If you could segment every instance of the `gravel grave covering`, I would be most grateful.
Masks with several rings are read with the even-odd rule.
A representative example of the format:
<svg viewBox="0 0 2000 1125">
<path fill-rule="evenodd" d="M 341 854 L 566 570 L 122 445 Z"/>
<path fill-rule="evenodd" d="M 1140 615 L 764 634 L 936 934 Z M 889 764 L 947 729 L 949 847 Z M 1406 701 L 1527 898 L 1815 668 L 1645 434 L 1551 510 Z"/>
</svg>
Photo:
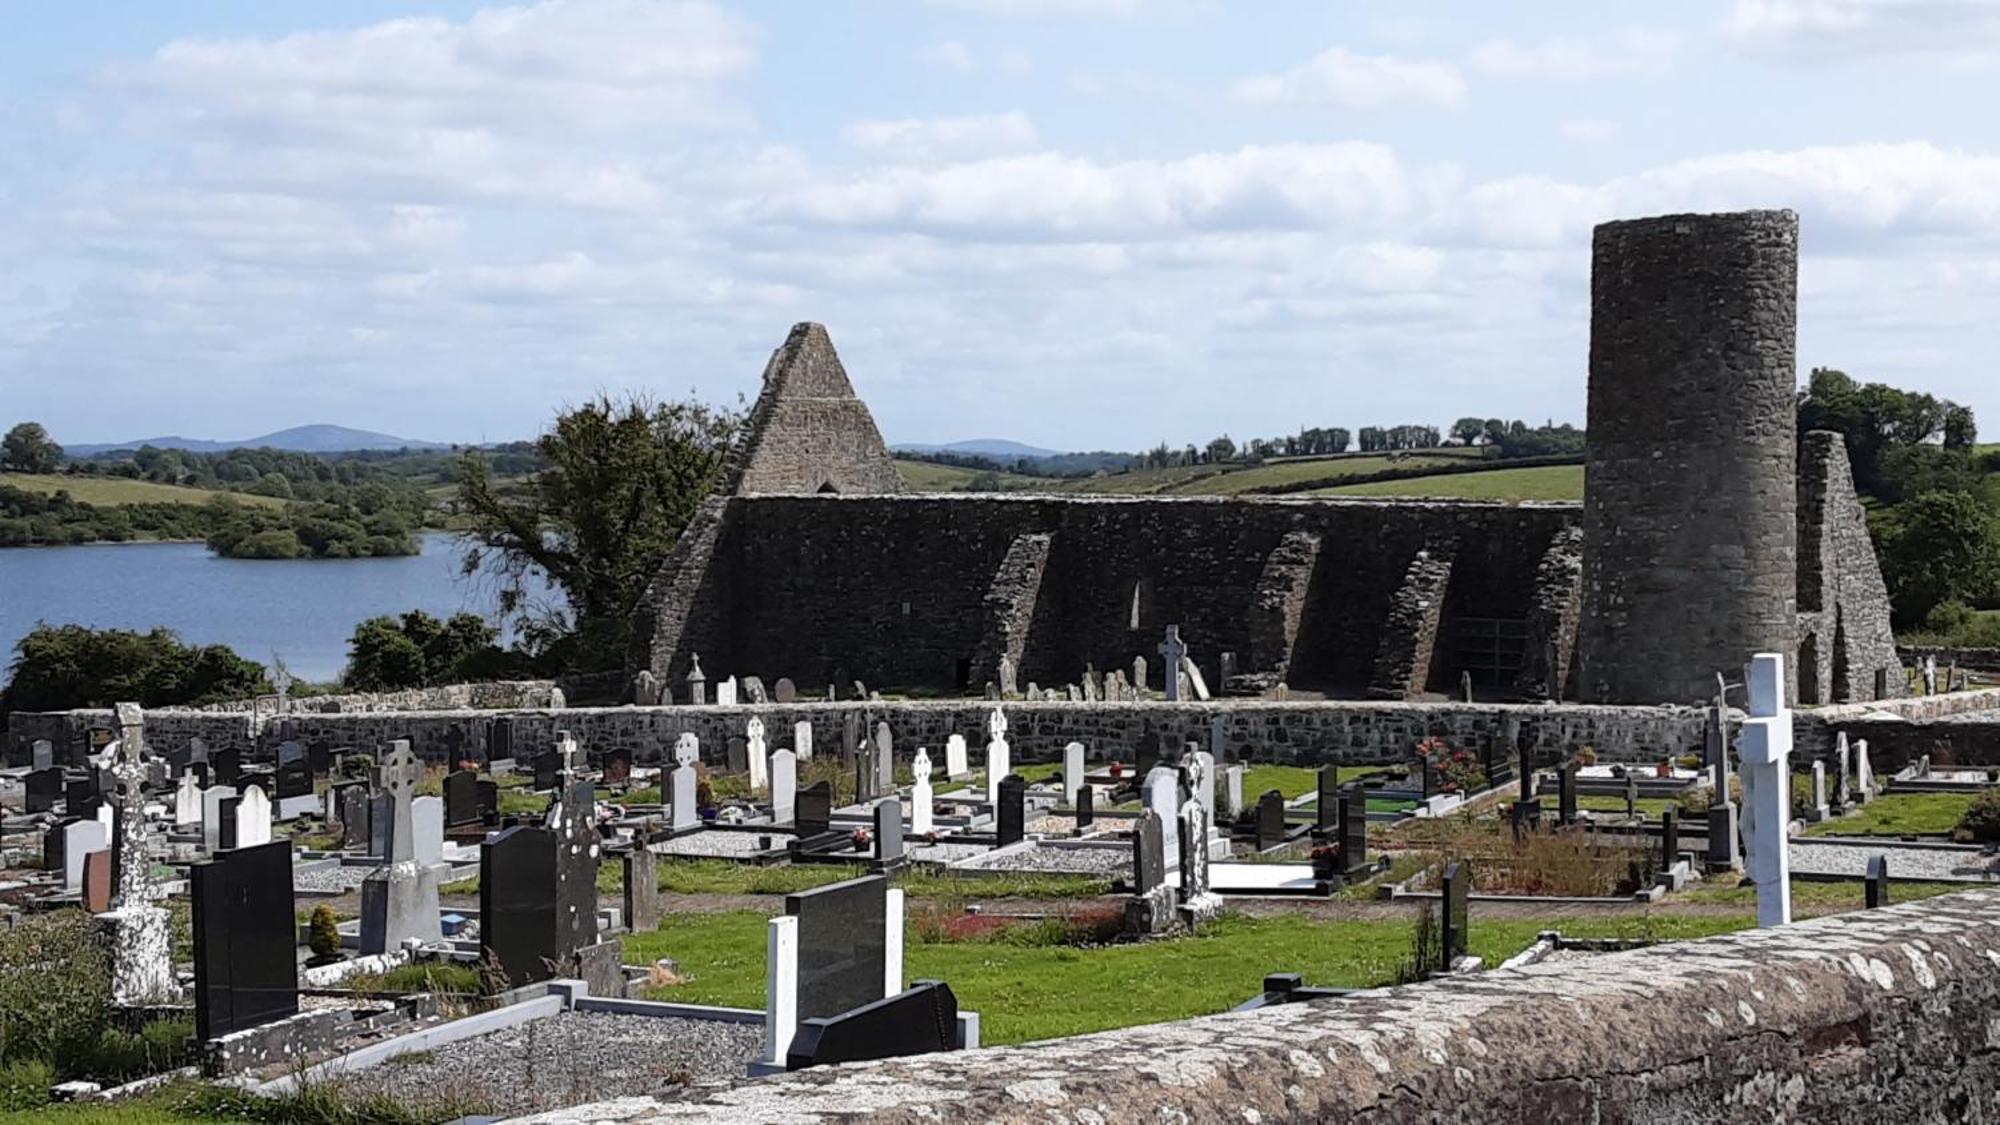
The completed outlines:
<svg viewBox="0 0 2000 1125">
<path fill-rule="evenodd" d="M 488 1114 L 513 1115 L 630 1095 L 670 1094 L 687 1080 L 746 1078 L 746 1066 L 762 1050 L 762 1026 L 715 1021 L 578 1012 L 564 1012 L 503 1030 L 395 1058 L 335 1080 L 358 1091 L 382 1092 L 413 1101 L 456 1093 L 476 1097 Z"/>
<path fill-rule="evenodd" d="M 298 892 L 341 893 L 359 888 L 373 869 L 363 865 L 340 865 L 309 870 L 295 869 L 293 875 L 293 888 Z"/>
<path fill-rule="evenodd" d="M 920 843 L 911 843 L 907 850 L 913 860 L 930 863 L 955 863 L 982 855 L 991 850 L 988 846 L 981 844 L 955 843 L 946 841 L 934 844 Z"/>
<path fill-rule="evenodd" d="M 1898 847 L 1887 841 L 1875 848 L 1816 843 L 1810 840 L 1795 838 L 1790 843 L 1790 863 L 1793 874 L 1865 877 L 1868 860 L 1878 853 L 1886 856 L 1890 874 L 1893 879 L 1941 881 L 1986 882 L 2000 880 L 2000 857 L 1971 852 Z"/>
<path fill-rule="evenodd" d="M 792 838 L 789 833 L 774 832 L 701 831 L 653 844 L 650 849 L 657 854 L 684 856 L 733 858 L 752 856 L 765 850 L 759 842 L 768 834 L 772 848 L 782 848 Z"/>
<path fill-rule="evenodd" d="M 1038 846 L 1002 854 L 989 854 L 958 865 L 965 869 L 1067 873 L 1093 875 L 1113 875 L 1128 872 L 1133 864 L 1130 850 L 1115 848 L 1055 848 Z"/>
</svg>

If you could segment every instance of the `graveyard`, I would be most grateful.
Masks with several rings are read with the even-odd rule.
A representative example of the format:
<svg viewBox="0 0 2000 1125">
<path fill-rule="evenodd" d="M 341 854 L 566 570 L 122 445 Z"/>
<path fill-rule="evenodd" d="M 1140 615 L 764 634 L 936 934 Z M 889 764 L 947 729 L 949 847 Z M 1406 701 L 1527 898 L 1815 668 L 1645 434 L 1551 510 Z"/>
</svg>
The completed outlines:
<svg viewBox="0 0 2000 1125">
<path fill-rule="evenodd" d="M 1605 224 L 1594 263 L 1589 484 L 1583 506 L 1381 501 L 907 496 L 821 325 L 799 325 L 772 357 L 729 490 L 708 500 L 650 584 L 629 664 L 617 677 L 338 697 L 274 694 L 203 708 L 117 706 L 11 715 L 0 774 L 1 1005 L 7 1108 L 42 1119 L 486 1121 L 818 1119 L 863 1113 L 1023 1121 L 1056 1104 L 1118 1121 L 1180 1112 L 1226 1094 L 1242 1117 L 1419 1120 L 1449 1103 L 1487 1119 L 1583 1119 L 1623 1100 L 1812 1115 L 1844 1096 L 1896 1120 L 1931 1120 L 1960 1080 L 1990 1099 L 2000 837 L 2000 693 L 1894 646 L 1884 586 L 1837 434 L 1796 434 L 1792 401 L 1797 217 L 1761 212 Z M 1715 446 L 1662 481 L 1644 437 L 1647 411 Z M 1683 386 L 1682 353 L 1726 356 L 1726 376 Z M 906 549 L 945 543 L 914 573 Z"/>
</svg>

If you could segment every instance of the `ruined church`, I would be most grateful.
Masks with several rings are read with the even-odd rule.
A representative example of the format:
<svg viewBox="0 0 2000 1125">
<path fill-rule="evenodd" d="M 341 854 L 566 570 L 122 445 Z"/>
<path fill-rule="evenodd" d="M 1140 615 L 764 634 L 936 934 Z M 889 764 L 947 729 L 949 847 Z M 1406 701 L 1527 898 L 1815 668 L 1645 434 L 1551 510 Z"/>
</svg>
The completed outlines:
<svg viewBox="0 0 2000 1125">
<path fill-rule="evenodd" d="M 797 324 L 769 363 L 727 490 L 705 504 L 647 590 L 631 663 L 673 685 L 702 663 L 800 682 L 978 694 L 1008 658 L 1024 680 L 1058 683 L 1152 658 L 1166 625 L 1176 625 L 1219 690 L 1254 695 L 1277 688 L 1329 698 L 1414 699 L 1471 684 L 1483 698 L 1640 704 L 1704 702 L 1757 651 L 1791 654 L 1797 703 L 1869 700 L 1900 688 L 1886 591 L 1839 435 L 1796 432 L 1797 217 L 1779 211 L 1663 217 L 1603 224 L 1593 242 L 1585 500 L 1580 504 L 1392 500 L 1086 496 L 1066 494 L 909 494 L 822 325 Z"/>
</svg>

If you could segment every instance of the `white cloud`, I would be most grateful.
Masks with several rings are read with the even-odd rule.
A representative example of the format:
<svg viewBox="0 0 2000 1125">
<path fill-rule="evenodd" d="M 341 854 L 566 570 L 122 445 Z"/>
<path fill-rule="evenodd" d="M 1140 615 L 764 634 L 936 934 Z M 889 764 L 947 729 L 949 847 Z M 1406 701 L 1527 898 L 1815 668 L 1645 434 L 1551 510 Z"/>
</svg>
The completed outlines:
<svg viewBox="0 0 2000 1125">
<path fill-rule="evenodd" d="M 2000 50 L 2000 4 L 1990 0 L 1739 0 L 1725 23 L 1725 33 L 1744 49 L 1798 62 L 1823 62 L 1862 57 L 1907 54 L 1929 54 L 1966 57 L 1989 56 Z"/>
<path fill-rule="evenodd" d="M 899 162 L 918 163 L 1015 153 L 1034 148 L 1038 139 L 1033 123 L 1024 113 L 1016 111 L 1000 114 L 939 118 L 863 121 L 852 123 L 842 132 L 845 139 L 862 152 Z"/>
<path fill-rule="evenodd" d="M 1616 138 L 1620 132 L 1620 126 L 1615 122 L 1587 119 L 1563 121 L 1559 127 L 1560 134 L 1566 139 L 1579 143 L 1592 144 L 1605 142 Z"/>
<path fill-rule="evenodd" d="M 920 51 L 918 56 L 921 61 L 928 65 L 961 73 L 969 73 L 977 69 L 977 62 L 970 49 L 962 42 L 955 40 L 945 40 L 931 45 Z"/>
<path fill-rule="evenodd" d="M 926 0 L 928 4 L 1001 16 L 1035 16 L 1064 15 L 1132 17 L 1147 5 L 1147 0 Z"/>
<path fill-rule="evenodd" d="M 1680 46 L 1680 37 L 1673 32 L 1642 28 L 1630 28 L 1591 38 L 1563 37 L 1522 45 L 1507 39 L 1488 40 L 1473 49 L 1470 65 L 1482 74 L 1500 78 L 1563 82 L 1583 82 L 1634 76 L 1656 76 L 1666 71 Z"/>
<path fill-rule="evenodd" d="M 1442 61 L 1361 55 L 1336 46 L 1283 73 L 1252 76 L 1238 81 L 1231 92 L 1238 101 L 1261 105 L 1282 104 L 1344 108 L 1366 108 L 1400 102 L 1415 102 L 1451 106 L 1463 100 L 1465 84 L 1455 67 Z"/>
</svg>

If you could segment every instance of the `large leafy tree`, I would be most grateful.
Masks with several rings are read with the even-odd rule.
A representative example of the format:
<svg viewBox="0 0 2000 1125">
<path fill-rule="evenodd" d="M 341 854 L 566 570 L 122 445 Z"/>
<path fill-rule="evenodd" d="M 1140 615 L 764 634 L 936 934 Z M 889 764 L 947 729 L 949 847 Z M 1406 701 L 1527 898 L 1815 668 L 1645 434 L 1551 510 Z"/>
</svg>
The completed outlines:
<svg viewBox="0 0 2000 1125">
<path fill-rule="evenodd" d="M 444 621 L 419 609 L 396 617 L 384 615 L 362 622 L 351 637 L 349 662 L 343 680 L 351 688 L 363 691 L 385 691 L 483 679 L 502 671 L 506 659 L 495 645 L 499 631 L 476 613 L 458 613 Z"/>
<path fill-rule="evenodd" d="M 188 646 L 166 628 L 143 633 L 118 630 L 95 630 L 78 625 L 52 626 L 40 624 L 18 643 L 8 684 L 0 694 L 0 711 L 40 711 L 109 706 L 120 701 L 135 701 L 149 707 L 186 704 L 205 704 L 245 698 L 269 690 L 262 665 L 241 658 L 226 646 Z"/>
<path fill-rule="evenodd" d="M 1877 383 L 1860 383 L 1840 370 L 1816 367 L 1809 376 L 1808 389 L 1799 397 L 1798 426 L 1801 435 L 1813 430 L 1834 430 L 1843 434 L 1859 490 L 1894 501 L 1922 492 L 1924 484 L 1908 480 L 1907 473 L 1935 474 L 1937 458 L 1894 456 L 1898 451 L 1925 447 L 1942 450 L 1954 457 L 1964 457 L 1977 438 L 1972 410 L 1946 400 Z"/>
<path fill-rule="evenodd" d="M 2000 578 L 2000 523 L 1980 498 L 1968 492 L 1928 492 L 1898 507 L 1885 522 L 1883 558 L 1898 622 L 1907 626 L 1923 622 L 1935 607 L 1948 602 L 1970 603 L 1992 598 Z"/>
<path fill-rule="evenodd" d="M 460 505 L 480 546 L 467 553 L 465 569 L 499 576 L 503 612 L 517 616 L 525 645 L 555 669 L 586 671 L 618 667 L 625 660 L 634 612 L 648 583 L 700 505 L 722 480 L 742 414 L 689 400 L 659 403 L 636 397 L 619 400 L 603 397 L 562 414 L 535 445 L 549 466 L 530 480 L 515 483 L 496 479 L 483 452 L 469 450 L 461 464 Z M 531 595 L 537 570 L 565 595 L 566 605 L 537 604 Z"/>
<path fill-rule="evenodd" d="M 53 441 L 44 427 L 36 422 L 23 422 L 12 427 L 0 441 L 0 467 L 33 474 L 48 474 L 56 472 L 63 462 L 64 452 L 61 446 Z"/>
</svg>

